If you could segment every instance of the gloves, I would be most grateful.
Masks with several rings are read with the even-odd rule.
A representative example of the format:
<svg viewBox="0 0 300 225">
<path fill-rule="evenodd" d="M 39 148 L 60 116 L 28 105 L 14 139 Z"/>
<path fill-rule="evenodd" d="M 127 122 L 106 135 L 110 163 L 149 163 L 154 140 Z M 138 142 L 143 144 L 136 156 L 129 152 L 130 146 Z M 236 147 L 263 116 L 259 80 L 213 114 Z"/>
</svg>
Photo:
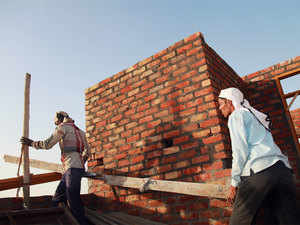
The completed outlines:
<svg viewBox="0 0 300 225">
<path fill-rule="evenodd" d="M 30 139 L 25 137 L 21 137 L 20 142 L 23 144 L 30 146 L 32 146 L 33 140 Z"/>
</svg>

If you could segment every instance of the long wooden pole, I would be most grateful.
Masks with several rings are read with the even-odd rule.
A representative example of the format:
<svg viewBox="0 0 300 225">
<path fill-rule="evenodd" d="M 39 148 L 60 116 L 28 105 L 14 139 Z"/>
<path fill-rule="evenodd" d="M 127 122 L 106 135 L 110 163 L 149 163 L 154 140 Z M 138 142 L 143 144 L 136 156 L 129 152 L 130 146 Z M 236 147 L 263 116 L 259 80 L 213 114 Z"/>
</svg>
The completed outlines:
<svg viewBox="0 0 300 225">
<path fill-rule="evenodd" d="M 23 144 L 22 146 L 23 158 L 23 174 L 24 180 L 23 178 L 24 183 L 23 190 L 24 202 L 24 206 L 29 209 L 30 205 L 30 174 L 29 155 L 28 146 Z M 29 111 L 30 99 L 30 87 L 31 75 L 28 73 L 26 73 L 25 80 L 24 104 L 24 110 L 23 131 L 23 136 L 28 138 L 29 136 L 29 119 L 30 115 Z"/>
</svg>

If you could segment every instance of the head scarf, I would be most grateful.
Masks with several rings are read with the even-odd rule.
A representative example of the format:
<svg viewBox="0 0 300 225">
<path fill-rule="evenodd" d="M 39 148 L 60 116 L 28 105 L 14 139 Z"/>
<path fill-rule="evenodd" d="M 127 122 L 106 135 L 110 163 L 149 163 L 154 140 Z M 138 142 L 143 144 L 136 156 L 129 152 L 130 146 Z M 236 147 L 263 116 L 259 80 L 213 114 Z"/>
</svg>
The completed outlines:
<svg viewBox="0 0 300 225">
<path fill-rule="evenodd" d="M 248 101 L 248 100 L 245 99 L 243 94 L 239 89 L 231 87 L 232 88 L 222 89 L 219 95 L 219 98 L 224 98 L 232 101 L 232 103 L 235 109 L 236 110 L 240 108 L 245 108 L 249 110 L 264 127 L 268 130 L 270 130 L 270 121 L 269 116 L 259 111 L 252 107 Z"/>
</svg>

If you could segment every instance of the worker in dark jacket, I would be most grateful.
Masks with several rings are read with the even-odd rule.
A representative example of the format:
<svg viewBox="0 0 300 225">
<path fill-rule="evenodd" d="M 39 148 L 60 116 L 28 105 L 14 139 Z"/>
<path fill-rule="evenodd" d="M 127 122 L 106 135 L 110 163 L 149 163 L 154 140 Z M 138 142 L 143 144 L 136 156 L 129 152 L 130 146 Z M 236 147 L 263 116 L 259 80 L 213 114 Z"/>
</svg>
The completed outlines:
<svg viewBox="0 0 300 225">
<path fill-rule="evenodd" d="M 74 124 L 74 122 L 67 113 L 61 111 L 56 113 L 55 118 L 55 125 L 57 126 L 53 134 L 47 139 L 43 141 L 34 141 L 28 138 L 22 137 L 20 142 L 36 149 L 49 149 L 59 142 L 59 144 L 61 151 L 61 159 L 64 172 L 61 180 L 57 188 L 54 196 L 52 200 L 53 206 L 57 206 L 61 202 L 66 203 L 68 202 L 71 212 L 81 225 L 89 224 L 85 217 L 83 205 L 80 198 L 81 179 L 85 170 L 84 165 L 88 158 L 89 154 L 89 147 L 86 138 L 85 133 Z"/>
</svg>

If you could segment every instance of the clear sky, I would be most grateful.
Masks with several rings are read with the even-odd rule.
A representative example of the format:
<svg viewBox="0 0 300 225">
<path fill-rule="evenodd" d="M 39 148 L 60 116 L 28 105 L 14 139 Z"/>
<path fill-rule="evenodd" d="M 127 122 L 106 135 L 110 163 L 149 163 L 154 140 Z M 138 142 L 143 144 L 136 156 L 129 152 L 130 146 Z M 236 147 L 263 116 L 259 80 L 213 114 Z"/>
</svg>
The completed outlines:
<svg viewBox="0 0 300 225">
<path fill-rule="evenodd" d="M 196 32 L 202 32 L 206 41 L 238 74 L 242 76 L 300 55 L 300 25 L 300 0 L 280 1 L 212 1 L 189 0 L 184 1 L 174 0 L 91 0 L 87 1 L 71 0 L 26 0 L 0 0 L 0 89 L 1 103 L 0 120 L 1 154 L 20 155 L 20 145 L 18 141 L 22 134 L 24 94 L 24 77 L 27 71 L 32 75 L 31 88 L 30 123 L 30 138 L 35 139 L 46 139 L 55 128 L 53 121 L 55 111 L 63 110 L 69 113 L 80 127 L 85 130 L 84 90 L 104 79 L 152 55 L 178 41 Z M 60 163 L 59 148 L 57 146 L 47 152 L 30 151 L 30 158 Z M 16 176 L 17 167 L 6 163 L 0 160 L 1 173 L 0 178 Z M 284 84 L 286 91 L 300 89 L 300 75 Z M 38 188 L 33 194 L 52 194 L 55 188 L 47 184 Z M 0 192 L 0 197 L 8 196 L 7 192 Z M 299 99 L 294 107 L 300 107 Z M 34 174 L 41 171 L 31 170 Z"/>
</svg>

